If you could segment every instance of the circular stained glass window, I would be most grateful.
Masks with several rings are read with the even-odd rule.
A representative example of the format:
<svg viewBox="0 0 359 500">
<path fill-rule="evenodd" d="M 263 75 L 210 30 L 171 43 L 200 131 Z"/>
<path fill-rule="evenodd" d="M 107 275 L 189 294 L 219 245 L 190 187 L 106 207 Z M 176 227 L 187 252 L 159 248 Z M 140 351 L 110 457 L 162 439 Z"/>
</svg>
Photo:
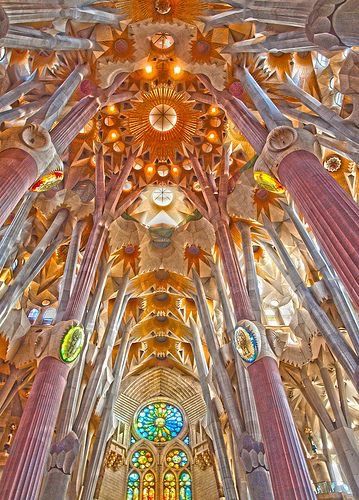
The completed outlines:
<svg viewBox="0 0 359 500">
<path fill-rule="evenodd" d="M 134 467 L 135 467 L 142 470 L 149 468 L 153 465 L 153 456 L 151 452 L 147 450 L 142 449 L 134 452 L 131 461 Z"/>
<path fill-rule="evenodd" d="M 156 130 L 160 132 L 165 132 L 169 131 L 174 128 L 177 122 L 177 115 L 176 111 L 172 107 L 167 104 L 159 104 L 152 109 L 149 116 L 149 120 L 152 127 Z"/>
<path fill-rule="evenodd" d="M 177 470 L 183 467 L 185 467 L 188 463 L 188 458 L 186 453 L 182 450 L 178 449 L 173 449 L 175 450 L 172 450 L 167 454 L 166 461 L 168 465 L 171 469 L 175 469 Z"/>
<path fill-rule="evenodd" d="M 161 207 L 166 207 L 170 205 L 173 200 L 173 194 L 172 190 L 165 187 L 159 187 L 155 189 L 154 189 L 152 193 L 152 199 L 155 204 Z"/>
<path fill-rule="evenodd" d="M 143 438 L 158 443 L 162 443 L 167 442 L 177 437 L 182 430 L 184 425 L 183 416 L 178 407 L 168 403 L 158 402 L 146 405 L 140 412 L 138 415 L 135 426 L 138 434 Z"/>
</svg>

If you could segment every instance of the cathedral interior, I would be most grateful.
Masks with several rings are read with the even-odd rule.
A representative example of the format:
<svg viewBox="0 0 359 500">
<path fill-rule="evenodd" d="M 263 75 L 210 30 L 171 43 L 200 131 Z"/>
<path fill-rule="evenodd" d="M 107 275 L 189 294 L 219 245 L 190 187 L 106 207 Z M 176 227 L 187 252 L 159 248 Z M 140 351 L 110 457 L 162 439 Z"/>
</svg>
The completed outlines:
<svg viewBox="0 0 359 500">
<path fill-rule="evenodd" d="M 351 0 L 0 0 L 0 500 L 274 500 L 359 499 L 359 318 L 359 1 Z"/>
</svg>

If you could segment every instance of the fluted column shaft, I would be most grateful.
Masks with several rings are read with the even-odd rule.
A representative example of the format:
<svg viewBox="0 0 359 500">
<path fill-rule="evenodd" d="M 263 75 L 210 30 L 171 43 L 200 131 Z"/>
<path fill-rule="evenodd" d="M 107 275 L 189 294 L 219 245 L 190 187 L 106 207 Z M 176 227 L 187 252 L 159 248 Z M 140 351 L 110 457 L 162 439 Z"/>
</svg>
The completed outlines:
<svg viewBox="0 0 359 500">
<path fill-rule="evenodd" d="M 275 498 L 279 500 L 306 500 L 315 498 L 311 485 L 306 464 L 288 402 L 276 362 L 272 357 L 265 356 L 249 366 L 248 370 L 252 384 L 260 424 L 270 470 Z"/>
<path fill-rule="evenodd" d="M 251 307 L 250 302 L 238 261 L 235 255 L 234 243 L 228 225 L 224 222 L 215 227 L 216 239 L 220 252 L 222 263 L 225 273 L 230 291 L 232 300 L 236 315 L 240 318 L 254 319 L 253 313 Z"/>
<path fill-rule="evenodd" d="M 252 310 L 257 321 L 261 323 L 261 317 L 260 294 L 259 290 L 255 264 L 251 236 L 251 229 L 249 225 L 241 223 L 239 223 L 238 226 L 240 230 L 242 241 L 242 245 L 245 267 L 245 272 L 247 288 L 251 304 Z"/>
<path fill-rule="evenodd" d="M 6 463 L 0 483 L 1 497 L 11 500 L 37 499 L 41 483 L 42 473 L 46 461 L 57 416 L 69 369 L 67 365 L 52 357 L 46 357 L 40 362 L 34 382 L 12 446 L 10 455 Z"/>
<path fill-rule="evenodd" d="M 78 134 L 94 116 L 100 107 L 100 103 L 98 99 L 92 96 L 87 96 L 80 100 L 62 120 L 51 130 L 50 135 L 54 146 L 58 154 L 62 154 Z"/>
<path fill-rule="evenodd" d="M 314 498 L 311 488 L 309 474 L 297 434 L 277 365 L 270 357 L 265 357 L 251 365 L 248 369 L 257 409 L 258 417 L 272 481 L 275 499 L 293 500 Z M 233 254 L 233 240 L 228 227 L 224 226 L 217 235 L 217 240 L 221 255 L 222 264 L 225 271 L 237 321 L 245 319 L 255 320 L 249 303 L 249 299 L 239 267 L 238 261 Z M 276 414 L 263 411 L 262 407 L 263 391 L 265 392 L 266 404 L 270 407 L 276 408 L 278 401 L 282 401 L 281 411 Z M 282 468 L 282 463 L 275 458 L 284 454 L 287 449 L 296 455 L 287 462 L 286 468 Z M 267 365 L 270 366 L 272 379 L 277 382 L 269 386 L 271 380 L 267 373 Z M 296 491 L 297 487 L 305 493 L 298 492 L 293 496 L 288 496 L 288 490 Z M 272 439 L 272 428 L 277 427 L 276 441 Z M 256 376 L 251 375 L 250 371 L 256 364 Z M 275 479 L 281 476 L 281 480 Z"/>
<path fill-rule="evenodd" d="M 357 206 L 337 183 L 324 169 L 320 162 L 312 153 L 305 151 L 296 151 L 287 155 L 279 165 L 278 174 L 279 179 L 291 195 L 294 202 L 311 228 L 317 240 L 331 264 L 342 280 L 355 305 L 359 308 L 359 210 Z"/>
<path fill-rule="evenodd" d="M 0 244 L 0 271 L 2 270 L 6 263 L 9 257 L 13 250 L 15 244 L 18 239 L 21 232 L 24 224 L 30 211 L 36 194 L 30 191 L 25 197 L 14 218 L 10 225 L 7 227 Z"/>
<path fill-rule="evenodd" d="M 36 162 L 30 154 L 18 148 L 10 148 L 0 152 L 0 227 L 1 227 L 24 194 L 35 181 L 38 174 L 38 170 Z"/>
</svg>

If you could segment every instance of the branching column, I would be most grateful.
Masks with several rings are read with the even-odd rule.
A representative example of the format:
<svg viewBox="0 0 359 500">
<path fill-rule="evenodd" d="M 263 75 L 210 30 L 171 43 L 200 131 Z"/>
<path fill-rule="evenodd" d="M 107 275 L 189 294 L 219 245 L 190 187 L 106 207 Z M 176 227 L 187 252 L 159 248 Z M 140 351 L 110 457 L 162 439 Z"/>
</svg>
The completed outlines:
<svg viewBox="0 0 359 500">
<path fill-rule="evenodd" d="M 69 327 L 82 321 L 96 271 L 107 236 L 110 223 L 116 215 L 120 215 L 117 211 L 126 209 L 128 205 L 122 202 L 121 209 L 116 208 L 125 182 L 134 163 L 135 154 L 131 154 L 122 167 L 121 173 L 113 176 L 110 190 L 106 197 L 104 178 L 103 156 L 98 154 L 97 202 L 94 225 L 75 284 L 71 297 L 63 317 L 63 321 L 57 324 L 52 328 L 39 335 L 34 347 L 36 355 L 39 359 L 38 374 L 35 378 L 27 405 L 26 405 L 0 483 L 0 490 L 5 497 L 14 500 L 20 500 L 26 495 L 30 498 L 37 498 L 60 406 L 68 375 L 73 364 L 64 362 L 59 356 L 61 340 Z"/>
<path fill-rule="evenodd" d="M 207 364 L 204 356 L 202 343 L 199 331 L 196 323 L 192 319 L 191 323 L 192 339 L 192 345 L 200 383 L 204 400 L 206 404 L 210 431 L 212 436 L 213 443 L 218 461 L 219 470 L 226 500 L 236 499 L 237 496 L 231 472 L 219 418 L 218 411 L 215 404 L 212 400 L 207 380 L 208 370 Z"/>
<path fill-rule="evenodd" d="M 259 421 L 270 471 L 275 498 L 280 499 L 294 500 L 315 498 L 311 485 L 309 474 L 276 362 L 267 341 L 264 327 L 258 323 L 254 323 L 255 318 L 250 306 L 249 298 L 234 249 L 234 244 L 229 227 L 229 221 L 226 211 L 226 202 L 228 191 L 228 161 L 226 161 L 223 173 L 225 180 L 221 179 L 219 183 L 218 199 L 198 159 L 192 155 L 192 165 L 202 189 L 206 207 L 200 201 L 198 206 L 202 206 L 202 212 L 214 226 L 221 258 L 230 291 L 238 326 L 238 332 L 236 345 L 242 346 L 246 351 L 252 352 L 252 356 L 248 358 L 249 362 L 245 364 L 248 370 L 256 403 Z M 256 339 L 260 333 L 262 341 Z"/>
<path fill-rule="evenodd" d="M 331 264 L 342 280 L 355 305 L 359 308 L 359 209 L 354 202 L 325 170 L 313 152 L 313 137 L 311 133 L 284 125 L 280 113 L 256 82 L 247 82 L 247 89 L 267 123 L 272 128 L 273 121 L 277 121 L 278 126 L 271 131 L 268 136 L 266 131 L 241 101 L 233 99 L 227 92 L 218 92 L 205 76 L 201 80 L 213 96 L 260 156 L 255 165 L 256 170 L 262 170 L 268 173 L 272 172 L 285 187 L 307 222 L 311 227 L 316 238 Z M 275 118 L 279 117 L 279 121 L 270 119 L 270 113 L 275 113 Z M 261 104 L 260 91 L 263 98 Z"/>
</svg>

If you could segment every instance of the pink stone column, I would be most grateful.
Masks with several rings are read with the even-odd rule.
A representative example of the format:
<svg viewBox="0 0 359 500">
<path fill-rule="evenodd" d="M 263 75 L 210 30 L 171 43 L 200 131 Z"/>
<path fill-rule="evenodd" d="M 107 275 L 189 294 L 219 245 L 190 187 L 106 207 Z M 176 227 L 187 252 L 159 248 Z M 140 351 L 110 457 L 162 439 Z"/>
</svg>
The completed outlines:
<svg viewBox="0 0 359 500">
<path fill-rule="evenodd" d="M 311 228 L 319 244 L 331 264 L 341 279 L 356 306 L 359 307 L 359 208 L 355 203 L 326 171 L 315 155 L 309 152 L 302 150 L 290 153 L 280 163 L 278 171 L 278 178 L 288 191 L 299 211 Z"/>
<path fill-rule="evenodd" d="M 274 495 L 277 500 L 304 500 L 315 499 L 306 462 L 301 447 L 293 419 L 276 362 L 272 357 L 265 356 L 248 367 L 248 371 L 252 385 L 257 411 L 271 476 Z"/>
<path fill-rule="evenodd" d="M 39 493 L 45 464 L 48 458 L 49 450 L 58 413 L 69 370 L 69 366 L 52 357 L 46 357 L 39 364 L 38 371 L 22 416 L 9 457 L 6 463 L 0 483 L 0 498 L 11 500 L 36 499 Z"/>
<path fill-rule="evenodd" d="M 234 245 L 230 229 L 226 223 L 220 224 L 215 228 L 217 244 L 219 248 L 222 262 L 230 291 L 233 305 L 237 319 L 245 319 L 243 318 L 254 320 L 254 315 L 250 303 L 249 296 L 247 292 L 244 280 L 236 257 Z"/>
<path fill-rule="evenodd" d="M 37 179 L 38 171 L 36 162 L 30 154 L 18 148 L 10 148 L 0 152 L 0 227 L 1 227 L 24 194 L 28 189 Z"/>
</svg>

